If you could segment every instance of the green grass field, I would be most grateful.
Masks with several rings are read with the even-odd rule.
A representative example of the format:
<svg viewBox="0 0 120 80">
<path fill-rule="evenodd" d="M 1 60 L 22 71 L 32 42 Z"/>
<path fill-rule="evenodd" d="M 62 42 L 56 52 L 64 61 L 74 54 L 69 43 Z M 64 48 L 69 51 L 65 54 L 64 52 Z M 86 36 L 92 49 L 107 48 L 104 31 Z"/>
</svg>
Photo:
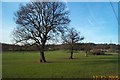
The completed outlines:
<svg viewBox="0 0 120 80">
<path fill-rule="evenodd" d="M 45 53 L 46 61 L 47 59 L 48 63 L 39 63 L 39 52 L 3 52 L 2 57 L 2 63 L 3 61 L 2 68 L 3 66 L 2 71 L 3 69 L 2 76 L 4 78 L 91 78 L 94 76 L 117 76 L 118 74 L 118 56 L 117 54 L 109 55 L 102 55 L 96 56 L 90 55 L 87 57 L 84 56 L 84 52 L 79 52 L 74 54 L 74 58 L 76 59 L 70 60 L 69 57 L 69 53 L 68 53 L 64 51 L 46 51 Z"/>
</svg>

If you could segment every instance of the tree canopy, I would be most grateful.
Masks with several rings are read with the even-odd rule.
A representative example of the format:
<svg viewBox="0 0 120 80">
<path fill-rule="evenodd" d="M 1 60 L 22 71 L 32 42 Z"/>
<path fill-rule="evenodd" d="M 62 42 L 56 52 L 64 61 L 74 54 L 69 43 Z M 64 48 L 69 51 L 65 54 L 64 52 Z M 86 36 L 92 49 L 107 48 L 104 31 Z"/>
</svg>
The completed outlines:
<svg viewBox="0 0 120 80">
<path fill-rule="evenodd" d="M 63 43 L 68 45 L 67 49 L 68 48 L 71 52 L 71 56 L 70 57 L 72 60 L 73 56 L 72 58 L 73 54 L 73 50 L 75 49 L 76 46 L 77 48 L 77 44 L 75 44 L 82 40 L 85 38 L 81 36 L 80 33 L 81 32 L 76 32 L 78 31 L 73 28 L 68 28 L 67 32 L 62 35 Z"/>
<path fill-rule="evenodd" d="M 14 16 L 15 21 L 18 26 L 16 28 L 13 33 L 14 39 L 17 43 L 30 44 L 36 44 L 40 50 L 41 54 L 42 52 L 41 56 L 43 56 L 41 60 L 45 62 L 44 58 L 43 60 L 44 54 L 44 49 L 46 42 L 47 41 L 52 39 L 55 38 L 56 35 L 62 32 L 62 34 L 69 23 L 70 22 L 69 15 L 69 11 L 68 11 L 66 6 L 65 3 L 61 2 L 30 2 L 25 5 L 21 5 L 19 9 L 15 14 L 15 18 Z"/>
</svg>

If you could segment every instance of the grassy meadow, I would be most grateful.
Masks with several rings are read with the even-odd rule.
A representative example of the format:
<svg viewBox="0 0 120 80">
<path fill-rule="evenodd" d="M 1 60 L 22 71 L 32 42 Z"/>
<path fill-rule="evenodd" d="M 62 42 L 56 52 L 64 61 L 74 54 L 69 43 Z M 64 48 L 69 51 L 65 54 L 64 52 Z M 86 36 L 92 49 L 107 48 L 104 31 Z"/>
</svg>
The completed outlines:
<svg viewBox="0 0 120 80">
<path fill-rule="evenodd" d="M 117 76 L 118 74 L 118 55 L 113 53 L 110 55 L 100 55 L 96 56 L 92 55 L 88 55 L 88 57 L 86 57 L 84 56 L 84 52 L 78 52 L 74 54 L 74 58 L 73 60 L 69 59 L 69 55 L 71 55 L 65 51 L 46 51 L 45 54 L 46 60 L 49 62 L 45 63 L 39 63 L 39 52 L 35 51 L 28 52 L 24 52 L 20 51 L 22 52 L 3 52 L 2 57 L 2 71 L 3 69 L 2 76 L 4 78 L 91 78 L 94 76 Z"/>
</svg>

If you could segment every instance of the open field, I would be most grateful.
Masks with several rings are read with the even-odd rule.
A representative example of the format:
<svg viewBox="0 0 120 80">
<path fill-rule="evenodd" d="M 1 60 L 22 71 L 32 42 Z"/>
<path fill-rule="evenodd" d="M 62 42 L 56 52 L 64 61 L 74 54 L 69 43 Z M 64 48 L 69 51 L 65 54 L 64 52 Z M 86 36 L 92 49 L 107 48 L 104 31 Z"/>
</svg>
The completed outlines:
<svg viewBox="0 0 120 80">
<path fill-rule="evenodd" d="M 74 58 L 76 58 L 72 60 L 68 59 L 69 57 L 69 53 L 67 53 L 64 51 L 46 51 L 45 53 L 46 61 L 47 59 L 48 63 L 39 63 L 39 52 L 3 52 L 2 58 L 3 62 L 3 70 L 2 74 L 3 78 L 91 78 L 94 76 L 117 76 L 118 74 L 118 56 L 117 54 L 109 55 L 102 55 L 96 56 L 90 55 L 87 57 L 84 56 L 84 52 L 79 52 L 74 54 Z"/>
</svg>

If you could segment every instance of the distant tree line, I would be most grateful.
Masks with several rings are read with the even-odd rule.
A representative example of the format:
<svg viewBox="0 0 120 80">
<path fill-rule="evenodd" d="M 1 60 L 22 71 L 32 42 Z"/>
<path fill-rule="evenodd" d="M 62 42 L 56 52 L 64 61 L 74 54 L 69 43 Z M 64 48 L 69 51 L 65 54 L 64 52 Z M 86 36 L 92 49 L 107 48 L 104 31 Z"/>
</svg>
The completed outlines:
<svg viewBox="0 0 120 80">
<path fill-rule="evenodd" d="M 87 43 L 77 43 L 75 48 L 74 46 L 74 50 L 77 51 L 89 51 L 94 49 L 98 49 L 106 52 L 120 52 L 119 50 L 120 46 L 120 45 L 112 44 L 101 44 Z M 39 50 L 36 45 L 35 45 L 29 46 L 31 45 L 27 46 L 29 45 L 19 46 L 21 45 L 7 44 L 1 43 L 2 45 L 2 51 L 38 51 Z M 66 46 L 69 46 L 66 44 L 61 44 L 57 45 L 53 44 L 47 44 L 45 48 L 45 51 L 49 51 L 62 50 L 68 50 L 70 49 Z"/>
</svg>

